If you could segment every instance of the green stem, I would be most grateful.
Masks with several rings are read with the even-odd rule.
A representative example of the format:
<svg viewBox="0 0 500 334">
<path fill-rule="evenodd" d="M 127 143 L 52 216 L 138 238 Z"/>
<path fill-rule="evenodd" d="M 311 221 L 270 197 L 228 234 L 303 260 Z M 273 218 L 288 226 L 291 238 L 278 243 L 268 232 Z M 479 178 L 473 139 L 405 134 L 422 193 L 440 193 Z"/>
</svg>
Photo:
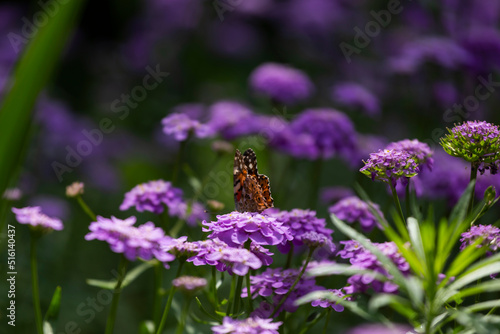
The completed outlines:
<svg viewBox="0 0 500 334">
<path fill-rule="evenodd" d="M 325 322 L 325 324 L 323 328 L 323 332 L 321 333 L 325 334 L 327 333 L 327 329 L 330 318 L 331 312 L 331 308 L 328 308 L 327 311 Z"/>
<path fill-rule="evenodd" d="M 30 256 L 31 264 L 32 286 L 33 302 L 34 306 L 35 318 L 35 323 L 38 334 L 43 334 L 43 325 L 39 293 L 38 275 L 37 270 L 37 265 L 36 248 L 37 242 L 40 236 L 35 232 L 31 232 L 31 241 Z"/>
<path fill-rule="evenodd" d="M 467 212 L 468 212 L 468 214 L 472 213 L 473 205 L 474 207 L 475 191 L 475 182 L 474 185 L 472 189 L 471 195 Z M 471 164 L 471 171 L 470 178 L 470 182 L 475 181 L 477 177 L 477 169 L 478 171 L 477 164 L 473 162 Z"/>
<path fill-rule="evenodd" d="M 290 242 L 290 249 L 287 255 L 287 259 L 286 264 L 284 269 L 287 269 L 291 267 L 292 260 L 294 252 L 294 246 L 293 242 Z"/>
<path fill-rule="evenodd" d="M 254 311 L 253 306 L 251 291 L 250 275 L 250 271 L 249 271 L 246 276 L 246 280 L 248 299 L 248 314 L 250 314 Z"/>
<path fill-rule="evenodd" d="M 182 334 L 185 328 L 186 321 L 189 310 L 190 304 L 192 299 L 190 298 L 186 298 L 186 300 L 181 316 L 180 321 L 177 328 L 176 333 L 177 334 Z"/>
<path fill-rule="evenodd" d="M 168 315 L 173 299 L 173 297 L 175 292 L 175 288 L 173 285 L 170 290 L 168 298 L 162 317 L 161 321 L 157 329 L 156 334 L 161 334 L 161 333 L 165 327 Z M 181 271 L 185 261 L 183 260 L 179 262 L 179 266 L 176 274 L 176 278 L 180 276 Z"/>
<path fill-rule="evenodd" d="M 236 275 L 233 275 L 231 281 L 230 293 L 228 299 L 228 303 L 227 307 L 226 316 L 229 316 L 231 313 L 235 292 L 236 282 Z"/>
<path fill-rule="evenodd" d="M 318 158 L 314 163 L 313 172 L 312 189 L 313 193 L 310 197 L 310 201 L 309 206 L 311 209 L 315 209 L 317 205 L 318 196 L 322 170 L 323 160 L 322 158 Z"/>
<path fill-rule="evenodd" d="M 274 310 L 270 317 L 271 318 L 273 317 L 286 300 L 300 280 L 304 273 L 312 257 L 315 248 L 311 247 L 308 254 L 307 258 L 300 272 L 292 286 L 291 286 L 289 290 L 280 301 Z"/>
<path fill-rule="evenodd" d="M 81 196 L 82 195 L 79 195 L 76 197 L 77 201 L 85 213 L 94 221 L 98 220 L 97 219 L 96 216 L 90 208 L 85 202 Z"/>
<path fill-rule="evenodd" d="M 235 290 L 234 299 L 233 310 L 232 314 L 235 315 L 239 310 L 239 306 L 241 298 L 241 294 L 243 283 L 243 276 L 238 276 L 237 281 L 236 289 Z"/>
<path fill-rule="evenodd" d="M 405 191 L 405 201 L 406 209 L 405 207 L 406 212 L 406 216 L 409 217 L 410 217 L 410 189 L 411 179 L 409 179 Z"/>
<path fill-rule="evenodd" d="M 216 288 L 217 281 L 216 270 L 215 266 L 211 266 L 212 277 L 211 280 L 211 288 L 210 288 L 214 305 L 214 309 L 217 311 L 219 307 L 217 292 L 217 286 Z"/>
<path fill-rule="evenodd" d="M 405 217 L 402 210 L 400 202 L 398 197 L 397 192 L 392 182 L 389 182 L 389 183 L 395 204 L 401 219 L 403 222 L 404 224 L 405 220 Z"/>
<path fill-rule="evenodd" d="M 119 298 L 121 294 L 121 286 L 125 277 L 127 265 L 128 265 L 128 260 L 121 254 L 120 261 L 118 267 L 118 275 L 116 284 L 114 289 L 113 294 L 110 311 L 108 315 L 105 332 L 105 334 L 112 334 L 113 332 L 116 317 L 118 306 Z"/>
<path fill-rule="evenodd" d="M 299 334 L 304 334 L 308 332 L 311 327 L 312 327 L 324 317 L 325 313 L 326 313 L 331 310 L 327 310 L 327 312 L 324 312 L 322 313 L 316 318 L 312 321 L 308 323 L 306 327 L 303 327 Z"/>
<path fill-rule="evenodd" d="M 161 308 L 163 297 L 163 289 L 162 285 L 163 281 L 163 266 L 161 262 L 157 262 L 155 265 L 154 270 L 155 271 L 154 280 L 155 291 L 153 309 L 153 320 L 156 326 L 158 326 L 160 320 L 161 314 Z"/>
<path fill-rule="evenodd" d="M 179 174 L 180 166 L 181 165 L 183 152 L 186 145 L 186 143 L 189 138 L 188 138 L 185 140 L 180 142 L 179 149 L 178 151 L 176 160 L 172 176 L 172 184 L 176 185 L 178 174 Z"/>
</svg>

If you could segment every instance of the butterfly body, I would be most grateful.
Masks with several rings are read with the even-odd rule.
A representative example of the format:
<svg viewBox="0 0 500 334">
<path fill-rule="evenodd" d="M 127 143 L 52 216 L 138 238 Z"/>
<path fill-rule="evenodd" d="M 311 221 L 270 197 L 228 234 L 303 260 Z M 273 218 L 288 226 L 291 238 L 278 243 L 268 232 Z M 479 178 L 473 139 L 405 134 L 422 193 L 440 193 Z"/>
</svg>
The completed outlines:
<svg viewBox="0 0 500 334">
<path fill-rule="evenodd" d="M 240 212 L 261 212 L 268 208 L 273 207 L 273 200 L 271 196 L 269 179 L 266 175 L 258 174 L 256 155 L 252 149 L 247 149 L 243 154 L 238 150 L 236 150 L 234 162 L 233 180 L 234 182 L 234 195 L 236 210 Z"/>
</svg>

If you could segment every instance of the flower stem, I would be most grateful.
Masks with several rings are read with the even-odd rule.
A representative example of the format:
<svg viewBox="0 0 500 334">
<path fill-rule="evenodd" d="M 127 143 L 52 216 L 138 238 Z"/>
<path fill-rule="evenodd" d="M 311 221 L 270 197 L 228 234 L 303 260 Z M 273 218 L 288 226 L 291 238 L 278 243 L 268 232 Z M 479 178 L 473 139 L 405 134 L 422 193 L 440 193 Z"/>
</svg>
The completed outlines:
<svg viewBox="0 0 500 334">
<path fill-rule="evenodd" d="M 211 286 L 210 288 L 214 305 L 214 309 L 217 311 L 219 307 L 217 292 L 217 286 L 216 288 L 217 281 L 216 270 L 215 266 L 211 266 L 211 271 L 212 275 L 211 282 Z"/>
<path fill-rule="evenodd" d="M 323 328 L 323 332 L 321 333 L 325 334 L 327 333 L 327 329 L 330 318 L 331 312 L 331 308 L 328 308 L 327 311 L 325 322 L 325 324 Z"/>
<path fill-rule="evenodd" d="M 250 271 L 249 270 L 248 272 L 245 277 L 246 277 L 246 281 L 248 298 L 248 314 L 250 314 L 254 311 L 253 307 L 253 303 L 251 293 L 250 273 Z"/>
<path fill-rule="evenodd" d="M 32 286 L 33 301 L 35 316 L 35 323 L 38 334 L 43 334 L 43 326 L 41 308 L 40 303 L 38 278 L 37 267 L 36 248 L 37 242 L 40 236 L 33 231 L 31 234 L 31 241 L 30 256 L 31 264 Z"/>
<path fill-rule="evenodd" d="M 163 296 L 163 289 L 162 285 L 163 279 L 163 270 L 161 262 L 156 262 L 154 269 L 155 273 L 154 278 L 154 292 L 155 290 L 153 309 L 153 320 L 156 326 L 158 326 L 160 320 L 161 314 L 161 308 Z"/>
<path fill-rule="evenodd" d="M 471 165 L 471 171 L 470 178 L 470 182 L 475 181 L 477 177 L 477 173 L 478 167 L 476 163 L 472 162 Z M 475 182 L 473 187 L 471 195 L 467 212 L 468 212 L 469 215 L 472 211 L 474 205 L 475 193 Z"/>
<path fill-rule="evenodd" d="M 157 328 L 156 334 L 161 334 L 166 324 L 166 322 L 168 315 L 173 299 L 173 297 L 175 292 L 175 288 L 173 285 L 170 290 L 168 298 L 162 317 L 161 321 L 158 327 Z M 179 262 L 179 266 L 176 274 L 176 278 L 179 277 L 184 263 L 185 262 L 184 260 L 180 260 Z"/>
<path fill-rule="evenodd" d="M 411 179 L 409 179 L 408 182 L 407 186 L 406 184 L 405 195 L 405 201 L 406 209 L 405 207 L 406 212 L 406 216 L 409 217 L 410 217 L 410 189 Z"/>
<path fill-rule="evenodd" d="M 290 241 L 290 249 L 287 255 L 287 259 L 284 270 L 290 268 L 294 252 L 294 246 L 293 242 Z"/>
<path fill-rule="evenodd" d="M 237 281 L 234 297 L 233 311 L 232 314 L 235 315 L 239 310 L 239 306 L 241 298 L 241 293 L 243 282 L 243 276 L 238 276 Z"/>
<path fill-rule="evenodd" d="M 280 301 L 274 310 L 270 317 L 271 318 L 276 314 L 279 309 L 284 303 L 293 290 L 300 280 L 304 273 L 312 257 L 312 255 L 315 249 L 314 247 L 310 247 L 308 255 L 307 258 L 299 274 L 293 284 L 290 288 L 289 290 Z"/>
<path fill-rule="evenodd" d="M 398 197 L 397 192 L 394 186 L 390 181 L 389 183 L 395 204 L 401 219 L 402 219 L 403 223 L 405 222 L 405 217 L 402 210 L 400 202 Z"/>
<path fill-rule="evenodd" d="M 236 275 L 232 275 L 231 283 L 230 292 L 228 299 L 228 303 L 227 307 L 226 316 L 229 316 L 231 313 L 235 292 L 236 280 Z"/>
<path fill-rule="evenodd" d="M 87 215 L 94 221 L 98 220 L 97 219 L 95 214 L 94 213 L 86 203 L 83 199 L 81 195 L 78 195 L 76 198 L 80 206 Z"/>
<path fill-rule="evenodd" d="M 184 330 L 186 322 L 187 316 L 187 315 L 189 311 L 190 304 L 192 299 L 187 297 L 185 303 L 181 316 L 176 332 L 176 334 L 182 334 Z"/>
<path fill-rule="evenodd" d="M 180 142 L 179 148 L 175 164 L 173 171 L 172 178 L 172 184 L 176 185 L 178 174 L 179 174 L 180 166 L 182 162 L 182 157 L 184 149 L 185 149 L 186 143 L 188 139 L 185 140 Z"/>
<path fill-rule="evenodd" d="M 121 294 L 121 286 L 125 277 L 128 261 L 122 254 L 120 260 L 118 267 L 118 275 L 116 284 L 114 289 L 113 294 L 110 311 L 108 315 L 105 332 L 105 334 L 112 334 L 113 332 L 117 311 L 118 306 L 119 298 Z"/>
</svg>

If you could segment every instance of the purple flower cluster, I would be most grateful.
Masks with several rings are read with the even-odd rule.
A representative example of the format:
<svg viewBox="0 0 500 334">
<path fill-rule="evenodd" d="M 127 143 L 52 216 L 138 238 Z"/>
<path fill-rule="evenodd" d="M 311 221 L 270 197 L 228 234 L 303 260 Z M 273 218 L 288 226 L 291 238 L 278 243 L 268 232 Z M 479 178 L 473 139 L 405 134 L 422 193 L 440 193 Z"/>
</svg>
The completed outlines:
<svg viewBox="0 0 500 334">
<path fill-rule="evenodd" d="M 390 281 L 391 277 L 374 254 L 365 249 L 355 241 L 342 242 L 344 245 L 344 252 L 338 252 L 342 258 L 348 258 L 353 267 L 361 269 L 365 269 L 377 272 L 387 277 L 389 280 L 384 282 L 376 280 L 372 274 L 356 274 L 348 278 L 348 285 L 343 289 L 347 294 L 360 293 L 364 293 L 370 288 L 376 292 L 393 293 L 397 293 L 398 286 Z M 403 275 L 409 274 L 410 267 L 393 241 L 383 243 L 372 243 L 376 247 L 396 265 Z"/>
<path fill-rule="evenodd" d="M 420 142 L 416 139 L 412 140 L 406 139 L 397 142 L 393 142 L 386 146 L 385 150 L 395 150 L 404 151 L 408 153 L 415 159 L 421 171 L 423 165 L 427 166 L 429 170 L 432 170 L 433 163 L 434 161 L 432 157 L 433 156 L 433 152 L 429 146 L 425 143 Z"/>
<path fill-rule="evenodd" d="M 19 223 L 31 225 L 34 229 L 49 230 L 63 230 L 63 224 L 61 220 L 57 218 L 53 218 L 46 215 L 41 211 L 41 207 L 36 206 L 34 207 L 12 208 L 12 212 L 16 215 L 16 219 Z"/>
<path fill-rule="evenodd" d="M 178 141 L 183 141 L 187 139 L 190 133 L 194 133 L 197 138 L 206 138 L 214 135 L 209 126 L 201 123 L 197 120 L 191 119 L 187 114 L 179 113 L 173 113 L 162 119 L 163 131 L 167 136 L 172 136 Z"/>
<path fill-rule="evenodd" d="M 222 272 L 227 271 L 231 274 L 242 276 L 246 275 L 250 268 L 255 270 L 262 267 L 263 263 L 259 257 L 251 251 L 243 248 L 237 248 L 231 247 L 218 239 L 211 239 L 202 241 L 196 242 L 196 254 L 186 261 L 191 262 L 196 266 L 205 265 L 211 265 L 216 267 L 216 269 Z"/>
<path fill-rule="evenodd" d="M 369 116 L 375 116 L 380 114 L 380 107 L 378 99 L 373 93 L 363 86 L 356 83 L 350 82 L 346 82 L 335 85 L 332 90 L 332 97 L 333 101 L 339 102 L 341 104 L 353 108 L 359 108 L 365 112 Z"/>
<path fill-rule="evenodd" d="M 322 299 L 318 299 L 311 302 L 311 306 L 316 307 L 326 308 L 330 307 L 336 311 L 337 312 L 341 312 L 344 310 L 344 306 L 341 305 L 336 302 L 323 298 Z M 346 296 L 345 293 L 338 289 L 328 289 L 327 291 L 331 292 L 331 293 L 337 297 L 338 297 L 342 298 Z M 347 300 L 349 300 L 352 298 L 348 297 L 343 299 Z"/>
<path fill-rule="evenodd" d="M 372 212 L 368 203 L 365 202 L 355 196 L 351 196 L 341 200 L 329 208 L 329 212 L 335 214 L 340 219 L 349 223 L 359 222 L 361 227 L 365 232 L 369 232 L 376 226 L 382 228 L 376 217 Z M 378 205 L 374 203 L 370 203 L 380 216 L 384 217 Z"/>
<path fill-rule="evenodd" d="M 224 317 L 222 325 L 213 326 L 212 329 L 213 334 L 279 334 L 278 330 L 282 322 L 273 322 L 272 323 L 273 319 L 264 319 L 257 317 L 251 317 L 243 320 L 233 319 L 229 317 Z"/>
<path fill-rule="evenodd" d="M 182 197 L 183 193 L 181 189 L 173 187 L 171 183 L 161 180 L 157 180 L 141 184 L 138 185 L 125 194 L 125 198 L 123 202 L 120 206 L 120 210 L 124 211 L 131 207 L 135 207 L 137 211 L 141 212 L 144 211 L 150 211 L 156 214 L 161 214 L 164 210 L 164 204 L 168 207 L 172 216 L 178 213 L 179 204 L 183 202 Z"/>
<path fill-rule="evenodd" d="M 294 269 L 269 268 L 265 271 L 258 275 L 250 277 L 251 285 L 250 291 L 252 299 L 262 296 L 266 298 L 272 296 L 272 306 L 267 303 L 263 303 L 255 310 L 255 314 L 264 317 L 268 317 L 274 312 L 274 308 L 279 304 L 281 300 L 289 291 L 299 274 L 299 269 Z M 325 290 L 324 288 L 316 285 L 313 277 L 302 276 L 297 284 L 286 300 L 282 305 L 276 314 L 277 315 L 284 310 L 288 312 L 295 312 L 299 306 L 294 305 L 294 301 L 312 291 Z M 244 299 L 248 297 L 247 289 L 243 289 L 241 295 Z"/>
<path fill-rule="evenodd" d="M 256 68 L 251 74 L 249 79 L 251 88 L 258 92 L 266 95 L 276 101 L 286 104 L 293 104 L 306 99 L 312 94 L 314 87 L 307 75 L 303 72 L 294 68 L 285 65 L 274 63 L 265 63 Z"/>
<path fill-rule="evenodd" d="M 469 245 L 473 244 L 478 238 L 483 238 L 483 241 L 476 247 L 488 247 L 489 251 L 488 253 L 496 252 L 500 247 L 500 228 L 492 225 L 473 225 L 468 231 L 462 233 L 460 241 L 462 242 L 460 249 L 463 250 Z"/>
<path fill-rule="evenodd" d="M 204 278 L 189 276 L 183 276 L 173 279 L 172 281 L 172 285 L 178 289 L 186 293 L 193 293 L 206 287 L 207 285 L 207 280 Z"/>
<path fill-rule="evenodd" d="M 310 210 L 294 209 L 290 211 L 279 211 L 275 210 L 267 210 L 266 213 L 270 216 L 274 217 L 277 221 L 282 223 L 284 227 L 288 227 L 294 239 L 290 241 L 296 246 L 302 246 L 304 243 L 302 236 L 307 233 L 312 232 L 325 236 L 325 238 L 331 242 L 333 230 L 326 228 L 326 223 L 325 219 L 316 217 L 316 212 Z M 286 243 L 284 244 L 278 245 L 278 249 L 283 253 L 288 253 L 290 250 L 290 243 Z"/>
<path fill-rule="evenodd" d="M 410 178 L 418 174 L 419 168 L 417 163 L 412 155 L 404 151 L 394 150 L 380 150 L 376 153 L 371 153 L 369 159 L 365 162 L 365 166 L 360 169 L 361 172 L 369 177 L 373 180 L 380 180 L 391 184 L 395 187 L 399 180 L 402 185 L 406 185 Z"/>
<path fill-rule="evenodd" d="M 275 218 L 257 213 L 246 212 L 244 213 L 233 211 L 232 213 L 217 216 L 217 221 L 211 222 L 204 221 L 202 224 L 204 225 L 203 231 L 212 233 L 207 237 L 212 239 L 217 238 L 226 243 L 232 247 L 241 247 L 249 240 L 259 245 L 274 245 L 283 244 L 293 239 L 292 235 L 289 228 Z"/>
<path fill-rule="evenodd" d="M 137 227 L 133 226 L 136 222 L 136 218 L 132 216 L 124 220 L 119 219 L 113 216 L 110 219 L 97 216 L 97 221 L 90 224 L 89 228 L 90 232 L 85 237 L 86 240 L 98 240 L 105 241 L 109 244 L 112 251 L 118 253 L 123 253 L 128 260 L 133 261 L 137 258 L 145 260 L 150 260 L 154 257 L 168 268 L 168 263 L 174 260 L 175 256 L 165 251 L 165 244 L 175 240 L 165 235 L 163 230 L 155 226 L 151 221 Z"/>
<path fill-rule="evenodd" d="M 324 108 L 318 109 L 308 109 L 299 114 L 293 121 L 273 138 L 272 137 L 271 145 L 278 148 L 295 157 L 315 160 L 320 158 L 325 159 L 329 159 L 336 156 L 340 157 L 352 164 L 357 156 L 357 141 L 354 126 L 350 119 L 343 113 L 334 109 Z"/>
<path fill-rule="evenodd" d="M 243 104 L 235 101 L 227 100 L 223 100 L 212 104 L 209 108 L 209 120 L 207 124 L 211 129 L 211 131 L 219 133 L 224 139 L 231 140 L 240 136 L 251 135 L 259 132 L 263 125 L 262 118 L 255 114 L 253 112 L 250 108 Z"/>
</svg>

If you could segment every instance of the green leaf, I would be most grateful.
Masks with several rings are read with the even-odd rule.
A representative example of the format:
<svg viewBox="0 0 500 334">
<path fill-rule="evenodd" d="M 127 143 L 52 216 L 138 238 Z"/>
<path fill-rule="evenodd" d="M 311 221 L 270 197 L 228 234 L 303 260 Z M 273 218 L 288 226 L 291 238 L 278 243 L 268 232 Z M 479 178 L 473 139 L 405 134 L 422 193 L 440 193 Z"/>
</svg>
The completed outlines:
<svg viewBox="0 0 500 334">
<path fill-rule="evenodd" d="M 60 286 L 57 286 L 52 297 L 49 307 L 44 317 L 44 321 L 49 321 L 56 320 L 58 317 L 60 309 L 61 300 L 61 296 L 62 290 Z"/>
<path fill-rule="evenodd" d="M 142 263 L 141 265 L 137 266 L 133 269 L 127 273 L 122 283 L 121 288 L 124 288 L 132 282 L 139 276 L 148 269 L 154 266 L 157 260 L 152 260 Z M 106 289 L 112 290 L 116 287 L 117 279 L 108 281 L 93 279 L 87 279 L 86 282 L 88 285 Z"/>
<path fill-rule="evenodd" d="M 139 334 L 154 334 L 155 332 L 155 325 L 153 321 L 149 320 L 143 320 L 139 325 Z"/>
<path fill-rule="evenodd" d="M 495 292 L 500 291 L 500 280 L 492 280 L 488 281 L 482 282 L 469 288 L 464 289 L 457 293 L 454 297 L 457 298 L 462 298 L 487 292 Z"/>
<path fill-rule="evenodd" d="M 452 222 L 460 222 L 464 220 L 467 215 L 467 211 L 470 200 L 475 183 L 475 181 L 471 181 L 457 203 L 452 210 L 449 219 Z"/>
<path fill-rule="evenodd" d="M 210 318 L 216 320 L 214 321 L 220 322 L 222 321 L 222 317 L 226 315 L 226 313 L 216 311 L 216 314 L 213 314 L 207 311 L 203 306 L 201 302 L 198 297 L 195 297 L 195 300 L 201 312 Z"/>
<path fill-rule="evenodd" d="M 412 217 L 407 218 L 408 231 L 410 240 L 413 248 L 419 259 L 421 263 L 426 263 L 426 257 L 423 244 L 419 225 L 416 219 Z"/>
<path fill-rule="evenodd" d="M 58 11 L 54 13 L 44 26 L 40 26 L 36 34 L 28 45 L 15 70 L 10 90 L 6 94 L 0 110 L 0 132 L 2 136 L 0 143 L 0 195 L 9 184 L 13 180 L 17 170 L 23 159 L 24 149 L 28 143 L 28 138 L 32 116 L 32 110 L 39 94 L 50 78 L 61 54 L 77 20 L 78 14 L 84 2 L 83 0 L 72 0 L 59 5 Z"/>
<path fill-rule="evenodd" d="M 486 247 L 477 248 L 477 246 L 482 242 L 482 238 L 478 238 L 473 244 L 469 245 L 459 253 L 450 266 L 446 273 L 446 277 L 452 277 L 458 275 L 470 265 L 477 259 L 481 257 L 486 252 Z"/>
<path fill-rule="evenodd" d="M 369 308 L 371 312 L 377 312 L 380 307 L 389 306 L 396 311 L 408 319 L 413 320 L 418 314 L 413 308 L 409 300 L 393 294 L 385 294 L 381 293 L 383 294 L 378 294 L 371 298 L 369 304 Z"/>
<path fill-rule="evenodd" d="M 382 281 L 386 281 L 389 279 L 385 276 L 378 272 L 371 270 L 356 268 L 351 265 L 343 264 L 321 264 L 311 269 L 306 272 L 308 276 L 320 276 L 341 275 L 345 275 L 350 276 L 358 274 L 367 274 L 371 275 L 374 279 Z"/>
</svg>

